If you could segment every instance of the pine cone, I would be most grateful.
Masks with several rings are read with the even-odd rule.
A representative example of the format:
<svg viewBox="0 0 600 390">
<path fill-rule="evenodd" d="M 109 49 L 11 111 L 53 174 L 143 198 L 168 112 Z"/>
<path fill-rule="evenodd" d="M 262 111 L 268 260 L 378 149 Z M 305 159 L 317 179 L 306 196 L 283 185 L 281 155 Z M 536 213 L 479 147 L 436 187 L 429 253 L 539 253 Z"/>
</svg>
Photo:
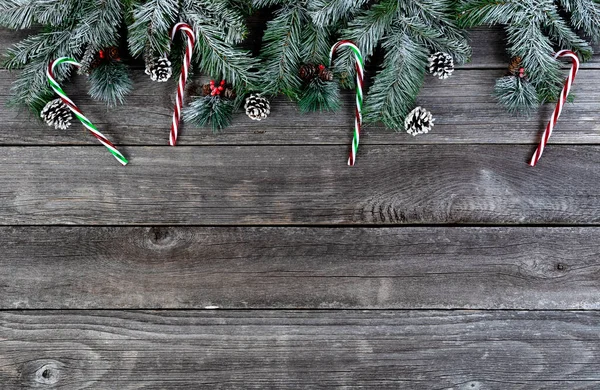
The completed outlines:
<svg viewBox="0 0 600 390">
<path fill-rule="evenodd" d="M 91 45 L 87 45 L 86 49 L 82 58 L 80 62 L 81 66 L 78 70 L 78 74 L 83 75 L 89 75 L 91 71 L 91 67 L 92 63 L 95 59 L 97 52 Z"/>
<path fill-rule="evenodd" d="M 430 112 L 425 109 L 421 107 L 417 107 L 410 113 L 408 115 L 405 120 L 405 130 L 410 134 L 414 136 L 427 133 L 433 128 L 435 120 Z"/>
<path fill-rule="evenodd" d="M 210 84 L 204 84 L 202 87 L 202 96 L 207 96 L 211 95 L 211 88 Z"/>
<path fill-rule="evenodd" d="M 270 104 L 268 99 L 258 94 L 252 94 L 246 98 L 245 105 L 246 115 L 253 120 L 259 121 L 267 118 L 270 113 Z"/>
<path fill-rule="evenodd" d="M 236 94 L 235 91 L 231 86 L 227 86 L 224 91 L 223 94 L 223 96 L 224 98 L 232 100 L 236 98 Z"/>
<path fill-rule="evenodd" d="M 299 77 L 304 81 L 309 81 L 315 77 L 319 72 L 319 70 L 317 66 L 313 64 L 304 64 L 300 67 L 299 72 Z"/>
<path fill-rule="evenodd" d="M 120 60 L 119 50 L 118 47 L 112 46 L 103 50 L 104 56 L 106 59 L 118 61 Z"/>
<path fill-rule="evenodd" d="M 145 66 L 145 73 L 150 76 L 151 71 L 151 67 L 154 61 L 155 57 L 151 46 L 149 42 L 148 42 L 145 47 L 143 53 L 143 58 Z"/>
<path fill-rule="evenodd" d="M 524 69 L 522 65 L 522 58 L 517 56 L 518 57 L 513 57 L 510 62 L 508 67 L 510 75 L 517 76 L 521 78 L 525 78 L 525 73 Z"/>
<path fill-rule="evenodd" d="M 333 72 L 324 66 L 320 66 L 319 69 L 319 78 L 323 81 L 333 81 L 334 76 Z"/>
<path fill-rule="evenodd" d="M 454 71 L 454 64 L 453 57 L 449 54 L 441 52 L 437 52 L 429 57 L 429 72 L 440 79 L 447 79 Z"/>
<path fill-rule="evenodd" d="M 59 98 L 57 98 L 47 103 L 41 112 L 40 117 L 50 126 L 54 126 L 55 129 L 59 129 L 66 130 L 70 126 L 71 122 L 73 116 L 71 111 L 67 105 Z"/>
<path fill-rule="evenodd" d="M 158 59 L 153 59 L 151 63 L 146 65 L 146 74 L 150 75 L 151 80 L 159 82 L 165 82 L 170 79 L 172 75 L 172 71 L 171 62 L 166 58 L 156 58 Z"/>
</svg>

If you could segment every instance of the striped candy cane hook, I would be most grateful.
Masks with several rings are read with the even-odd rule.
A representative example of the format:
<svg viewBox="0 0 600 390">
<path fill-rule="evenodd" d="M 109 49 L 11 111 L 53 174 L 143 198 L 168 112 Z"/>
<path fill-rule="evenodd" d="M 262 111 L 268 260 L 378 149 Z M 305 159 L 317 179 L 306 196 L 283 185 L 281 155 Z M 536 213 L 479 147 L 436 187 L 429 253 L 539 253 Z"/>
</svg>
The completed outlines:
<svg viewBox="0 0 600 390">
<path fill-rule="evenodd" d="M 177 88 L 176 101 L 174 110 L 170 135 L 170 145 L 175 146 L 177 141 L 179 125 L 181 120 L 181 114 L 183 103 L 184 92 L 190 68 L 192 55 L 195 44 L 195 35 L 191 26 L 185 23 L 177 23 L 173 28 L 171 34 L 171 42 L 173 42 L 178 31 L 181 31 L 185 33 L 187 37 L 187 41 L 183 64 Z"/>
<path fill-rule="evenodd" d="M 580 61 L 576 53 L 568 50 L 561 50 L 554 55 L 556 59 L 563 57 L 571 58 L 572 62 L 572 66 L 568 77 L 562 90 L 557 104 L 544 132 L 541 140 L 529 164 L 531 166 L 536 166 L 543 153 L 554 128 L 555 127 L 562 112 L 563 107 L 566 102 L 580 65 Z"/>
<path fill-rule="evenodd" d="M 68 64 L 73 65 L 79 68 L 81 64 L 71 58 L 65 57 L 61 57 L 51 62 L 47 70 L 47 76 L 50 86 L 61 99 L 81 122 L 111 153 L 122 165 L 127 165 L 128 161 L 104 135 L 100 132 L 98 130 L 92 122 L 84 116 L 82 112 L 66 94 L 54 77 L 54 70 L 57 65 L 65 63 Z"/>
<path fill-rule="evenodd" d="M 338 42 L 331 48 L 330 55 L 329 67 L 332 68 L 333 56 L 337 50 L 344 47 L 349 47 L 353 52 L 355 58 L 356 76 L 356 97 L 355 120 L 354 132 L 350 155 L 348 161 L 348 166 L 354 166 L 356 161 L 356 156 L 360 141 L 360 134 L 362 123 L 363 96 L 364 70 L 364 61 L 359 48 L 351 41 L 347 40 L 343 40 Z"/>
</svg>

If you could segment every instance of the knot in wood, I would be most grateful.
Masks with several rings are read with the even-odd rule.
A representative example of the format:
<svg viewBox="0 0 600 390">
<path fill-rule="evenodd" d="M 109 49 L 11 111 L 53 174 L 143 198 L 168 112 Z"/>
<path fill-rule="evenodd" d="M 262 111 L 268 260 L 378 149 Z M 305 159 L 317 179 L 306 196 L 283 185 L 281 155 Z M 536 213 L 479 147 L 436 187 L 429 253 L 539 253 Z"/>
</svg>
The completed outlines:
<svg viewBox="0 0 600 390">
<path fill-rule="evenodd" d="M 169 239 L 170 235 L 170 231 L 166 228 L 158 227 L 152 227 L 150 230 L 151 238 L 154 243 L 160 243 L 165 241 Z"/>
<path fill-rule="evenodd" d="M 57 383 L 59 379 L 60 373 L 59 366 L 55 363 L 47 363 L 38 368 L 35 373 L 34 378 L 35 382 L 42 384 L 49 385 Z"/>
</svg>

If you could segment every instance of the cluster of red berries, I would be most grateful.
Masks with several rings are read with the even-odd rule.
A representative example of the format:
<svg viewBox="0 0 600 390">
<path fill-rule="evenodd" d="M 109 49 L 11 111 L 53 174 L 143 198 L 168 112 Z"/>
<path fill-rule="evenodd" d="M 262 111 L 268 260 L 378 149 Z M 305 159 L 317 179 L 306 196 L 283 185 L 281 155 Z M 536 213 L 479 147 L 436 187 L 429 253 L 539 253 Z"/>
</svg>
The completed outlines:
<svg viewBox="0 0 600 390">
<path fill-rule="evenodd" d="M 215 86 L 215 81 L 211 80 L 209 84 L 210 90 L 210 95 L 213 96 L 221 95 L 225 89 L 225 85 L 226 81 L 222 80 L 219 84 L 219 86 Z"/>
<path fill-rule="evenodd" d="M 101 60 L 107 59 L 112 60 L 120 61 L 121 60 L 119 56 L 119 51 L 117 47 L 110 47 L 108 48 L 103 50 L 99 50 L 98 55 Z"/>
</svg>

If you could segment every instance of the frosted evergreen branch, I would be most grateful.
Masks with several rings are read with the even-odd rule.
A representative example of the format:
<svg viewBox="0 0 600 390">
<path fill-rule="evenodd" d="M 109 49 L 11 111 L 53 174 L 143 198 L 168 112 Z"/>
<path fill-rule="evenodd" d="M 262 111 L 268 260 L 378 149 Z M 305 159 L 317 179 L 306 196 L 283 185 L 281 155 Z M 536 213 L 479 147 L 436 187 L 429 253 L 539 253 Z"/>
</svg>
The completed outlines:
<svg viewBox="0 0 600 390">
<path fill-rule="evenodd" d="M 508 36 L 509 54 L 514 57 L 520 57 L 527 76 L 530 81 L 536 88 L 542 102 L 556 100 L 563 80 L 560 70 L 560 64 L 554 59 L 552 43 L 549 38 L 545 36 L 537 25 L 533 21 L 523 25 L 511 25 L 506 28 Z"/>
<path fill-rule="evenodd" d="M 401 34 L 389 40 L 385 44 L 386 53 L 382 66 L 382 70 L 378 72 L 368 94 L 365 104 L 365 122 L 382 122 L 386 127 L 398 130 L 403 129 L 404 118 L 414 107 L 415 100 L 423 84 L 429 52 L 425 47 L 415 42 L 406 34 Z"/>
<path fill-rule="evenodd" d="M 241 42 L 247 34 L 247 29 L 244 17 L 234 8 L 232 8 L 228 0 L 184 0 L 181 10 L 182 18 L 199 25 L 209 25 L 221 32 L 225 38 L 224 40 L 229 44 L 237 44 Z"/>
<path fill-rule="evenodd" d="M 126 66 L 120 62 L 113 61 L 101 65 L 92 71 L 89 78 L 90 87 L 89 94 L 93 99 L 106 102 L 109 107 L 113 107 L 119 104 L 123 104 L 125 96 L 131 92 L 133 85 Z"/>
<path fill-rule="evenodd" d="M 47 24 L 53 26 L 57 26 L 69 21 L 69 16 L 73 15 L 75 6 L 78 2 L 75 0 L 0 0 L 0 25 L 12 29 L 25 29 L 30 28 L 35 24 Z"/>
<path fill-rule="evenodd" d="M 179 13 L 179 2 L 176 0 L 150 0 L 134 7 L 133 14 L 134 23 L 129 26 L 129 48 L 132 55 L 137 56 L 141 55 L 146 47 L 150 46 L 153 51 L 160 54 L 168 52 L 170 44 L 170 30 L 178 19 Z"/>
<path fill-rule="evenodd" d="M 81 11 L 81 17 L 76 26 L 73 32 L 73 36 L 82 44 L 87 44 L 99 49 L 109 46 L 117 45 L 119 39 L 118 28 L 122 21 L 123 17 L 122 0 L 88 0 L 80 3 L 84 5 Z"/>
<path fill-rule="evenodd" d="M 600 3 L 596 0 L 560 0 L 560 3 L 565 10 L 571 14 L 571 23 L 576 30 L 582 29 L 595 43 L 600 42 Z"/>
<path fill-rule="evenodd" d="M 223 36 L 210 25 L 194 24 L 193 27 L 196 34 L 196 44 L 195 48 L 196 54 L 194 61 L 198 62 L 201 69 L 208 74 L 214 79 L 225 79 L 236 88 L 240 88 L 247 89 L 257 85 L 258 81 L 258 76 L 254 70 L 258 65 L 258 60 L 252 57 L 248 51 L 243 50 L 233 47 L 226 42 Z"/>
<path fill-rule="evenodd" d="M 306 9 L 299 5 L 287 5 L 276 12 L 275 18 L 268 22 L 263 39 L 263 47 L 260 54 L 263 61 L 263 72 L 262 89 L 267 94 L 283 93 L 292 99 L 296 99 L 301 83 L 298 74 L 299 66 L 302 61 L 302 28 L 306 24 L 308 16 Z"/>
<path fill-rule="evenodd" d="M 358 12 L 363 5 L 367 3 L 367 0 L 314 0 L 309 2 L 309 12 L 314 24 L 319 27 L 332 27 L 342 21 L 348 21 Z"/>
<path fill-rule="evenodd" d="M 329 52 L 332 45 L 331 40 L 330 42 L 331 33 L 328 28 L 315 26 L 312 22 L 308 22 L 304 27 L 302 33 L 302 41 L 303 43 L 301 51 L 301 58 L 304 63 L 323 64 L 328 65 Z"/>
</svg>

